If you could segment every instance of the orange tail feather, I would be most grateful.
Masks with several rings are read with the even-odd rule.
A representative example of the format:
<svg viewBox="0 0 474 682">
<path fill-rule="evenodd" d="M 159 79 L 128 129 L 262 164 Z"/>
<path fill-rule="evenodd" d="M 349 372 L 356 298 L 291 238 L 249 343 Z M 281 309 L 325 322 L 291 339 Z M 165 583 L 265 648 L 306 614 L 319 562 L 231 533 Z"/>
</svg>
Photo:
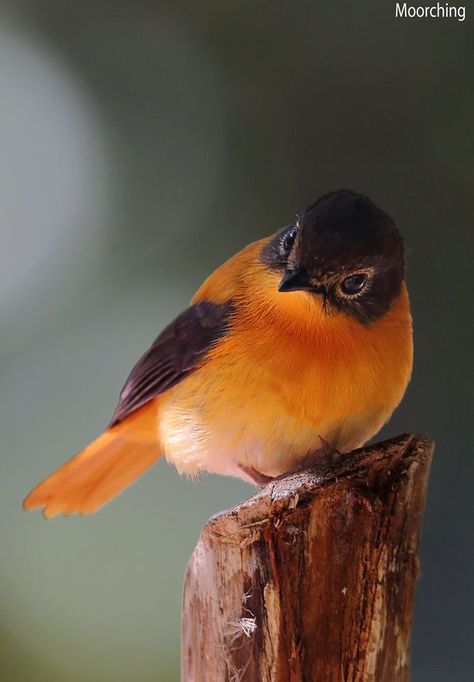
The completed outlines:
<svg viewBox="0 0 474 682">
<path fill-rule="evenodd" d="M 68 515 L 75 513 L 84 514 L 93 513 L 131 484 L 153 464 L 162 454 L 156 436 L 156 410 L 151 411 L 148 405 L 132 415 L 123 422 L 105 432 L 83 450 L 55 471 L 28 494 L 23 503 L 23 509 L 28 510 L 43 506 L 43 516 L 49 518 L 60 513 Z"/>
</svg>

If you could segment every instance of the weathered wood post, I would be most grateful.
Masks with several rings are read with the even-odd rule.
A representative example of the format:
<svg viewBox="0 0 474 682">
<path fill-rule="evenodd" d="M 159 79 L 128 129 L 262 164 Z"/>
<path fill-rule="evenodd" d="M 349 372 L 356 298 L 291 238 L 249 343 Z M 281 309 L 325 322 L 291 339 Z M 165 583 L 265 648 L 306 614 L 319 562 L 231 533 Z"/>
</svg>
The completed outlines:
<svg viewBox="0 0 474 682">
<path fill-rule="evenodd" d="M 182 643 L 182 682 L 408 682 L 411 622 L 416 578 L 418 574 L 418 544 L 433 444 L 427 438 L 405 435 L 342 457 L 335 466 L 311 470 L 270 484 L 252 498 L 208 521 L 189 562 L 185 583 Z"/>
</svg>

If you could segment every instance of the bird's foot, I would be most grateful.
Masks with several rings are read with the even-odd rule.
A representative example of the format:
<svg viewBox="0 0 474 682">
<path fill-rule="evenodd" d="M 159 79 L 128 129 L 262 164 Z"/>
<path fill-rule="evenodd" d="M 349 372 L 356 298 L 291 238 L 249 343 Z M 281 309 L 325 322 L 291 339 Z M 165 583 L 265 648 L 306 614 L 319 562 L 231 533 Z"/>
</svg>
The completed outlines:
<svg viewBox="0 0 474 682">
<path fill-rule="evenodd" d="M 333 468 L 337 465 L 342 454 L 330 443 L 321 437 L 319 437 L 321 442 L 321 447 L 310 452 L 290 469 L 278 476 L 274 477 L 266 475 L 251 467 L 238 465 L 242 472 L 256 485 L 260 487 L 264 487 L 273 481 L 281 480 L 293 474 L 300 473 L 315 467 L 327 469 Z"/>
<path fill-rule="evenodd" d="M 314 464 L 319 463 L 323 461 L 329 469 L 337 465 L 342 454 L 330 443 L 324 439 L 320 436 L 319 436 L 322 447 L 314 453 L 315 459 Z"/>
<path fill-rule="evenodd" d="M 263 487 L 275 480 L 275 478 L 267 475 L 263 474 L 257 470 L 252 467 L 247 467 L 239 464 L 239 468 L 259 487 Z"/>
<path fill-rule="evenodd" d="M 327 469 L 333 468 L 337 465 L 342 454 L 330 443 L 321 437 L 319 437 L 321 442 L 321 447 L 310 452 L 289 470 L 274 479 L 277 480 L 281 480 L 293 474 L 300 473 L 315 467 Z"/>
</svg>

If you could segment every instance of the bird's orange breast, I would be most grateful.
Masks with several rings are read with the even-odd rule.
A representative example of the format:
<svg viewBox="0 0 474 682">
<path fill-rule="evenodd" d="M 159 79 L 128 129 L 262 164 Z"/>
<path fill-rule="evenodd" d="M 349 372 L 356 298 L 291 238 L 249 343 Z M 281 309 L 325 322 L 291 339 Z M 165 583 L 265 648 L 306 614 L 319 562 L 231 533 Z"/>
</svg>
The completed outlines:
<svg viewBox="0 0 474 682">
<path fill-rule="evenodd" d="M 209 353 L 205 366 L 163 396 L 159 412 L 160 437 L 165 454 L 180 470 L 194 474 L 202 470 L 239 475 L 239 466 L 252 467 L 269 476 L 280 475 L 321 444 L 320 437 L 344 453 L 363 444 L 379 430 L 401 400 L 411 373 L 412 361 L 412 332 L 408 296 L 405 285 L 389 311 L 377 321 L 366 325 L 340 312 L 324 311 L 319 297 L 304 292 L 278 293 L 278 275 L 270 273 L 257 258 L 262 243 L 256 243 L 223 266 L 201 288 L 194 299 L 233 300 L 235 304 L 230 331 Z M 245 272 L 245 279 L 239 279 L 238 272 Z"/>
</svg>

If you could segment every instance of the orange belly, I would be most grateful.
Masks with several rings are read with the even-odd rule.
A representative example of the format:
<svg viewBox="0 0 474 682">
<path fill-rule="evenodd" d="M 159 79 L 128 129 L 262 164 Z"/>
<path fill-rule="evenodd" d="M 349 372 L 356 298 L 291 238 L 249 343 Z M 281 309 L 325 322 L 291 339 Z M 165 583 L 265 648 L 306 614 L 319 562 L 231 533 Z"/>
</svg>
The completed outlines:
<svg viewBox="0 0 474 682">
<path fill-rule="evenodd" d="M 246 478 L 240 467 L 251 467 L 268 476 L 284 474 L 309 453 L 321 447 L 320 437 L 344 453 L 359 447 L 374 435 L 388 419 L 402 398 L 411 374 L 412 360 L 412 336 L 408 297 L 405 287 L 388 313 L 375 323 L 365 326 L 342 314 L 327 315 L 304 293 L 278 294 L 273 286 L 259 298 L 262 303 L 239 309 L 231 334 L 211 352 L 204 371 L 197 371 L 161 397 L 158 420 L 161 444 L 165 455 L 180 471 L 194 475 L 203 470 Z M 308 316 L 308 305 L 314 308 Z"/>
</svg>

